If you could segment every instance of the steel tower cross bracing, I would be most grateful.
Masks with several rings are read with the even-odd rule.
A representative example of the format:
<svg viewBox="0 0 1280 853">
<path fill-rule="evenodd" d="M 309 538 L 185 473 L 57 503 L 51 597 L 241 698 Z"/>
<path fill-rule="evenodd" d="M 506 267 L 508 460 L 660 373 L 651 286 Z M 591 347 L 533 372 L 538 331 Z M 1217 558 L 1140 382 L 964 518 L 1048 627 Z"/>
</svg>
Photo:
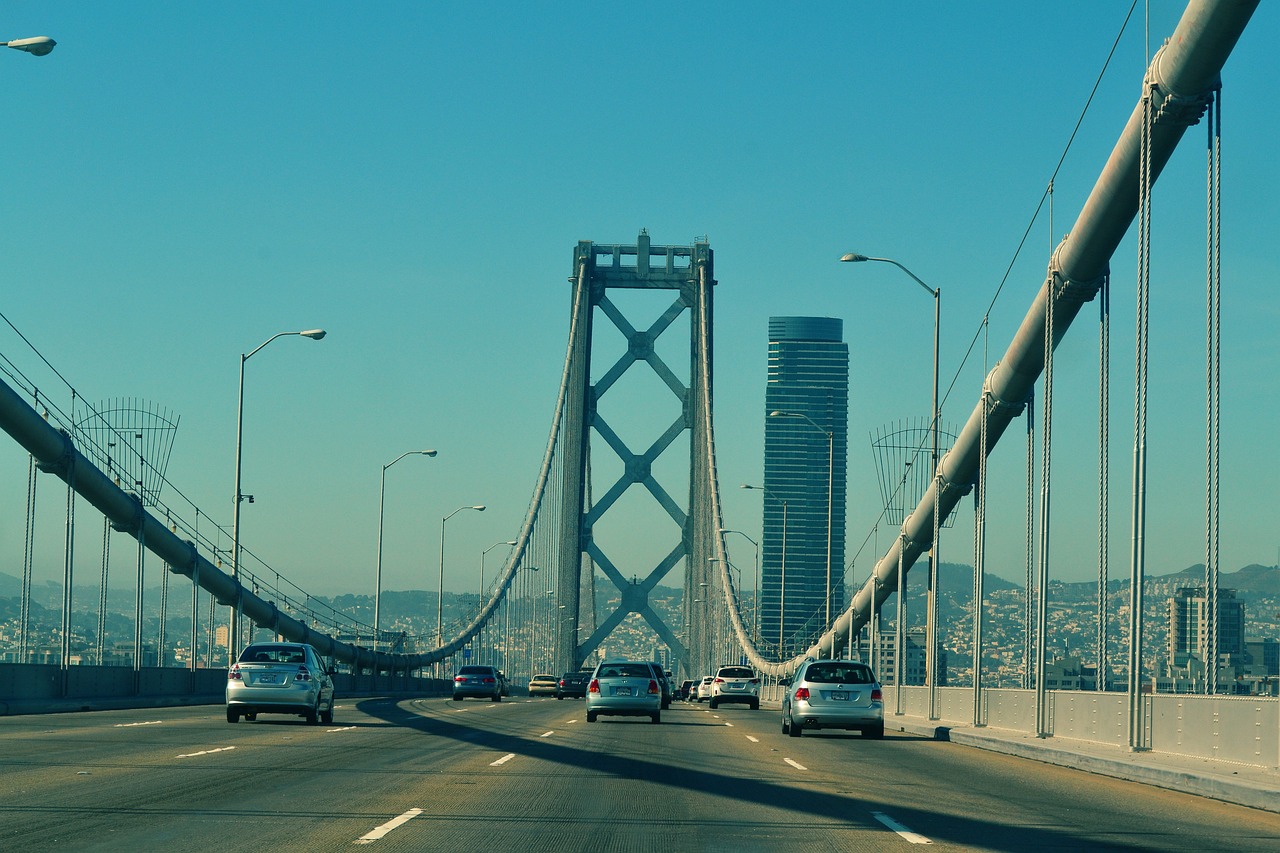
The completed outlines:
<svg viewBox="0 0 1280 853">
<path fill-rule="evenodd" d="M 709 612 L 689 612 L 698 591 L 712 580 L 706 559 L 715 536 L 704 447 L 710 424 L 703 422 L 704 400 L 710 393 L 700 359 L 710 348 L 702 340 L 710 329 L 712 253 L 708 244 L 700 242 L 691 247 L 654 246 L 643 231 L 634 245 L 603 245 L 584 240 L 575 248 L 572 278 L 574 311 L 581 331 L 572 353 L 560 446 L 563 457 L 563 506 L 556 587 L 562 614 L 556 632 L 556 662 L 563 670 L 576 669 L 629 614 L 639 614 L 685 668 L 708 668 L 712 662 Z M 595 527 L 631 486 L 642 486 L 674 524 L 671 550 L 642 576 L 596 536 Z M 612 390 L 626 372 L 642 363 L 650 367 L 674 397 L 671 425 L 644 450 L 629 447 L 601 413 L 598 401 Z M 581 608 L 582 573 L 599 569 L 619 591 L 618 603 L 583 642 L 578 642 Z M 648 603 L 653 589 L 682 559 L 685 564 L 686 635 L 682 640 Z M 654 462 L 687 431 L 691 432 L 687 510 L 654 476 Z M 609 293 L 616 289 L 673 291 L 676 298 L 647 329 L 633 326 Z M 684 313 L 689 311 L 691 336 L 689 376 L 684 381 L 665 363 L 655 348 L 656 340 Z M 591 383 L 594 321 L 603 315 L 626 340 L 626 351 Z M 592 435 L 622 461 L 622 474 L 602 492 L 590 489 Z M 587 494 L 600 495 L 589 506 Z"/>
</svg>

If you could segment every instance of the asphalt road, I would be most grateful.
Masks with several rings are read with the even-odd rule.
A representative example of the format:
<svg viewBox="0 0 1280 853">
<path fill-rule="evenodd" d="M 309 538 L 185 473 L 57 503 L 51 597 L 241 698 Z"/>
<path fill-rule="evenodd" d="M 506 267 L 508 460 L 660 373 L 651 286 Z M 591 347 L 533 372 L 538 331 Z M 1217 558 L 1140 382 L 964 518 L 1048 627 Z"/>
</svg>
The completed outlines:
<svg viewBox="0 0 1280 853">
<path fill-rule="evenodd" d="M 642 718 L 605 718 L 587 725 L 581 700 L 511 698 L 501 703 L 445 700 L 340 700 L 334 725 L 308 726 L 298 718 L 264 715 L 255 722 L 226 723 L 222 706 L 27 716 L 0 718 L 0 851 L 326 851 L 369 845 L 373 850 L 746 851 L 906 850 L 914 843 L 955 850 L 1268 850 L 1280 849 L 1280 815 L 936 741 L 890 733 L 880 742 L 845 733 L 810 733 L 796 740 L 781 734 L 776 712 L 676 703 L 656 726 Z"/>
</svg>

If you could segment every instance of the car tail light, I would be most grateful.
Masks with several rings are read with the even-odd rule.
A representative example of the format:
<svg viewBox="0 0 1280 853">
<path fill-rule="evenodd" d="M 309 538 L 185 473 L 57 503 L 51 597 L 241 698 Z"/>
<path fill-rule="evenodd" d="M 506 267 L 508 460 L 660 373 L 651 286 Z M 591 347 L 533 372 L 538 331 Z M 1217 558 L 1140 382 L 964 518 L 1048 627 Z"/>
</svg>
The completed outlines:
<svg viewBox="0 0 1280 853">
<path fill-rule="evenodd" d="M 761 682 L 759 678 L 751 678 L 748 683 L 755 685 L 757 685 Z"/>
<path fill-rule="evenodd" d="M 654 694 L 659 693 L 659 688 L 656 680 L 650 680 L 649 685 L 648 694 Z"/>
<path fill-rule="evenodd" d="M 311 680 L 311 676 L 306 666 L 299 666 L 298 671 L 295 677 L 295 682 L 308 682 Z"/>
<path fill-rule="evenodd" d="M 465 681 L 464 677 L 460 675 L 456 676 L 455 675 L 454 682 L 456 683 L 460 683 Z"/>
<path fill-rule="evenodd" d="M 595 693 L 600 693 L 600 687 L 598 679 L 592 679 L 589 685 L 588 692 Z"/>
<path fill-rule="evenodd" d="M 483 679 L 483 683 L 488 684 L 495 684 L 495 679 L 491 677 L 486 677 Z"/>
<path fill-rule="evenodd" d="M 557 684 L 561 687 L 565 687 L 567 682 L 563 679 L 561 679 Z"/>
<path fill-rule="evenodd" d="M 713 683 L 724 683 L 724 679 L 722 678 L 716 677 L 718 678 L 715 678 Z"/>
<path fill-rule="evenodd" d="M 882 692 L 880 688 L 873 688 L 871 695 L 871 700 L 874 702 L 882 702 Z"/>
<path fill-rule="evenodd" d="M 238 664 L 234 664 L 228 672 L 228 680 L 242 680 L 242 676 Z"/>
<path fill-rule="evenodd" d="M 810 696 L 810 691 L 804 687 L 800 687 L 795 692 L 795 700 L 808 700 Z"/>
</svg>

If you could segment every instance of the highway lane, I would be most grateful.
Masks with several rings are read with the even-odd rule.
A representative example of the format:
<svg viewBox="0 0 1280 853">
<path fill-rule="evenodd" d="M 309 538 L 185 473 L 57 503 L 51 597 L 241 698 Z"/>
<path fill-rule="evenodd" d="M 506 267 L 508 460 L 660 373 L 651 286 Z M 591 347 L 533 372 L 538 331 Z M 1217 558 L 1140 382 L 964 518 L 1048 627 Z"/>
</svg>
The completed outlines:
<svg viewBox="0 0 1280 853">
<path fill-rule="evenodd" d="M 781 735 L 776 712 L 675 704 L 656 727 L 643 718 L 605 718 L 587 725 L 580 701 L 510 699 L 501 703 L 431 699 L 398 702 L 383 700 L 340 701 L 334 725 L 307 726 L 298 718 L 264 715 L 255 723 L 227 724 L 221 706 L 0 718 L 0 850 L 47 850 L 329 850 L 364 846 L 401 851 L 483 847 L 495 850 L 904 850 L 918 842 L 955 850 L 1274 850 L 1280 829 L 1276 815 L 921 738 L 890 735 L 880 742 L 835 732 L 792 738 Z"/>
</svg>

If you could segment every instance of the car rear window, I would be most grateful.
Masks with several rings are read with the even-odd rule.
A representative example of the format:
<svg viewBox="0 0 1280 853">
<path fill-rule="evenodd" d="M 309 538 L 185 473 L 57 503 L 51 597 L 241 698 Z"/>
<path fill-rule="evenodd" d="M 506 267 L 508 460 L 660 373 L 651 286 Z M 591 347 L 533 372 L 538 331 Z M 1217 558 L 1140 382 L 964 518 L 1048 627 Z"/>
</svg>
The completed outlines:
<svg viewBox="0 0 1280 853">
<path fill-rule="evenodd" d="M 640 663 L 620 663 L 602 665 L 598 673 L 599 678 L 638 678 L 653 679 L 653 674 L 648 664 Z"/>
<path fill-rule="evenodd" d="M 805 674 L 804 680 L 811 682 L 857 684 L 872 683 L 874 679 L 870 670 L 867 666 L 833 663 L 816 663 L 810 665 Z"/>
<path fill-rule="evenodd" d="M 718 676 L 722 678 L 744 678 L 748 679 L 756 677 L 754 671 L 748 668 L 742 667 L 726 667 L 719 670 Z"/>
<path fill-rule="evenodd" d="M 489 667 L 477 666 L 463 666 L 459 671 L 460 674 L 469 675 L 491 675 L 493 670 Z"/>
<path fill-rule="evenodd" d="M 252 645 L 245 648 L 239 657 L 239 662 L 256 663 L 305 663 L 305 653 L 303 648 L 298 646 L 280 646 Z"/>
</svg>

